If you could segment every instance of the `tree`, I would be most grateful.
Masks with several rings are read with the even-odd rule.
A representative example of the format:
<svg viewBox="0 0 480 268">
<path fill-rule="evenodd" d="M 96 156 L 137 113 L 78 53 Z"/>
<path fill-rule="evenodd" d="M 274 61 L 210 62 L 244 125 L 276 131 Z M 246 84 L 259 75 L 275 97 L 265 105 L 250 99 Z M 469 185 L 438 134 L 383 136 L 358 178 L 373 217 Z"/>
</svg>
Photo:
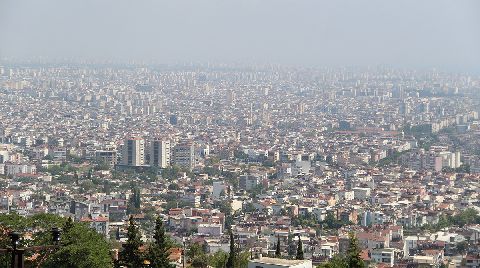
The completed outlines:
<svg viewBox="0 0 480 268">
<path fill-rule="evenodd" d="M 248 157 L 248 155 L 244 153 L 244 152 L 240 150 L 236 150 L 235 152 L 234 150 L 234 157 L 240 159 L 247 159 Z"/>
<path fill-rule="evenodd" d="M 256 210 L 256 209 L 252 203 L 247 203 L 243 209 L 243 211 L 247 213 L 250 212 L 255 212 Z"/>
<path fill-rule="evenodd" d="M 235 266 L 233 267 L 238 268 L 243 268 L 248 267 L 248 264 L 250 259 L 250 255 L 251 255 L 249 251 L 242 251 L 244 252 L 239 252 L 237 255 L 236 253 Z"/>
<path fill-rule="evenodd" d="M 456 225 L 462 228 L 464 226 L 470 224 L 476 224 L 480 223 L 480 217 L 475 209 L 471 208 L 468 208 L 464 210 L 453 216 L 444 214 L 440 215 L 439 218 L 438 223 L 430 226 L 430 229 L 434 230 L 438 230 L 454 225 Z"/>
<path fill-rule="evenodd" d="M 466 241 L 462 241 L 462 242 L 457 243 L 456 248 L 458 253 L 462 254 L 466 253 L 466 252 L 469 247 L 467 242 Z"/>
<path fill-rule="evenodd" d="M 322 223 L 326 225 L 327 228 L 332 229 L 337 229 L 345 225 L 352 224 L 349 222 L 343 222 L 337 219 L 332 211 L 329 211 L 326 216 L 324 221 Z"/>
<path fill-rule="evenodd" d="M 365 268 L 367 267 L 363 260 L 361 259 L 360 254 L 361 251 L 358 245 L 357 239 L 353 233 L 349 233 L 349 247 L 346 256 L 337 254 L 330 261 L 320 264 L 317 268 Z"/>
<path fill-rule="evenodd" d="M 87 225 L 82 223 L 74 223 L 69 219 L 64 226 L 68 228 L 63 231 L 62 238 L 62 246 L 44 258 L 40 258 L 39 263 L 31 267 L 60 268 L 80 268 L 103 267 L 112 267 L 113 264 L 110 253 L 110 246 L 103 236 Z"/>
<path fill-rule="evenodd" d="M 95 186 L 93 182 L 89 180 L 85 181 L 83 181 L 80 186 L 80 191 L 81 193 L 85 193 L 91 191 L 95 189 Z"/>
<path fill-rule="evenodd" d="M 37 233 L 33 236 L 34 240 L 29 243 L 24 243 L 30 241 L 21 240 L 22 246 L 42 245 L 42 242 L 51 243 L 51 239 L 48 233 L 49 228 L 52 226 L 60 226 L 64 223 L 64 219 L 52 214 L 38 214 L 28 217 L 23 217 L 15 213 L 10 213 L 6 214 L 0 214 L 0 233 L 4 234 L 6 235 L 0 235 L 0 248 L 6 248 L 11 245 L 11 241 L 7 234 L 12 231 L 17 231 L 21 233 L 25 231 L 33 229 L 34 224 L 37 230 L 45 230 L 48 232 L 42 232 L 46 235 L 37 235 Z M 0 254 L 0 263 L 5 267 L 9 267 L 10 256 L 6 254 Z M 40 253 L 44 256 L 43 252 Z"/>
<path fill-rule="evenodd" d="M 141 196 L 139 188 L 136 188 L 134 192 L 135 192 L 134 197 L 134 205 L 136 209 L 140 209 L 141 203 Z"/>
<path fill-rule="evenodd" d="M 170 263 L 168 250 L 171 248 L 167 240 L 164 227 L 163 222 L 160 216 L 158 216 L 155 222 L 154 244 L 153 242 L 149 247 L 148 256 L 151 267 L 156 268 L 166 268 L 173 267 L 175 266 L 170 264 Z"/>
<path fill-rule="evenodd" d="M 349 247 L 347 253 L 346 260 L 348 267 L 349 268 L 365 268 L 366 266 L 363 260 L 360 256 L 361 251 L 358 245 L 358 241 L 355 235 L 356 234 L 350 233 L 349 236 Z"/>
<path fill-rule="evenodd" d="M 233 223 L 233 218 L 232 213 L 233 215 L 233 210 L 231 204 L 229 200 L 223 200 L 221 201 L 216 201 L 213 203 L 213 207 L 218 209 L 223 213 L 225 214 L 225 228 L 228 229 L 230 228 Z"/>
<path fill-rule="evenodd" d="M 26 217 L 22 217 L 14 213 L 0 215 L 0 231 L 7 232 L 11 230 L 15 230 L 21 233 L 34 230 L 31 240 L 26 241 L 22 241 L 22 246 L 28 247 L 45 245 L 53 243 L 50 231 L 52 227 L 57 227 L 62 226 L 63 230 L 61 236 L 62 246 L 55 250 L 49 249 L 38 251 L 38 257 L 33 260 L 26 260 L 26 267 L 56 267 L 60 268 L 69 267 L 75 268 L 94 267 L 112 267 L 109 244 L 101 235 L 84 223 L 74 223 L 72 219 L 67 219 L 51 214 L 38 214 Z M 0 236 L 0 247 L 4 247 L 11 244 L 7 236 Z M 5 264 L 1 255 L 0 263 Z"/>
<path fill-rule="evenodd" d="M 204 257 L 197 257 L 192 260 L 192 267 L 197 268 L 206 268 L 208 265 L 208 260 Z"/>
<path fill-rule="evenodd" d="M 132 191 L 132 196 L 131 196 L 127 205 L 127 213 L 130 214 L 140 213 L 141 201 L 141 196 L 140 191 L 138 187 L 134 187 L 134 188 Z"/>
<path fill-rule="evenodd" d="M 78 185 L 79 185 L 79 177 L 77 172 L 75 172 L 74 175 L 75 184 Z"/>
<path fill-rule="evenodd" d="M 132 216 L 130 216 L 128 229 L 127 230 L 127 241 L 124 247 L 124 251 L 122 253 L 123 260 L 123 264 L 130 268 L 141 267 L 142 265 L 142 256 L 139 249 L 142 244 L 141 241 L 141 236 L 138 228 Z"/>
<path fill-rule="evenodd" d="M 296 259 L 301 260 L 305 259 L 304 258 L 303 245 L 301 239 L 300 235 L 299 237 L 298 235 L 298 244 L 296 254 Z"/>
<path fill-rule="evenodd" d="M 205 253 L 205 251 L 204 246 L 203 246 L 197 242 L 190 244 L 186 254 L 188 258 L 191 262 L 193 267 L 199 268 L 203 268 L 208 266 L 208 259 Z"/>
<path fill-rule="evenodd" d="M 334 255 L 332 259 L 329 261 L 321 264 L 316 268 L 348 268 L 345 257 L 341 255 L 337 254 L 338 255 Z"/>
<path fill-rule="evenodd" d="M 281 250 L 280 241 L 280 237 L 281 236 L 277 235 L 277 241 L 275 255 L 276 258 L 281 258 Z"/>
<path fill-rule="evenodd" d="M 290 233 L 290 231 L 287 238 L 288 250 L 288 255 L 290 258 L 294 258 L 293 257 L 295 253 L 295 246 L 293 242 L 293 234 Z"/>
<path fill-rule="evenodd" d="M 94 170 L 98 171 L 99 170 L 108 170 L 110 169 L 110 165 L 106 162 L 101 160 L 97 161 L 96 162 L 94 168 Z"/>
<path fill-rule="evenodd" d="M 209 265 L 215 268 L 224 268 L 228 259 L 228 257 L 229 255 L 225 252 L 221 250 L 219 250 L 209 257 Z"/>
<path fill-rule="evenodd" d="M 226 264 L 226 268 L 234 268 L 235 266 L 235 247 L 234 236 L 232 231 L 230 231 L 230 250 L 228 259 Z"/>
<path fill-rule="evenodd" d="M 168 181 L 178 178 L 180 173 L 180 168 L 177 166 L 170 166 L 172 167 L 168 167 L 162 170 L 162 177 Z"/>
<path fill-rule="evenodd" d="M 204 252 L 202 246 L 197 242 L 190 244 L 189 248 L 188 249 L 186 254 L 189 259 L 194 259 L 203 254 L 204 254 Z"/>
<path fill-rule="evenodd" d="M 179 188 L 178 184 L 174 183 L 172 183 L 168 185 L 168 189 L 171 190 L 180 190 L 180 186 Z"/>
<path fill-rule="evenodd" d="M 73 221 L 71 217 L 68 217 L 68 218 L 64 225 L 63 224 L 63 229 L 64 233 L 68 233 L 74 226 L 74 225 Z"/>
<path fill-rule="evenodd" d="M 104 181 L 103 186 L 103 187 L 102 191 L 108 195 L 110 194 L 112 186 L 111 185 L 108 181 Z"/>
</svg>

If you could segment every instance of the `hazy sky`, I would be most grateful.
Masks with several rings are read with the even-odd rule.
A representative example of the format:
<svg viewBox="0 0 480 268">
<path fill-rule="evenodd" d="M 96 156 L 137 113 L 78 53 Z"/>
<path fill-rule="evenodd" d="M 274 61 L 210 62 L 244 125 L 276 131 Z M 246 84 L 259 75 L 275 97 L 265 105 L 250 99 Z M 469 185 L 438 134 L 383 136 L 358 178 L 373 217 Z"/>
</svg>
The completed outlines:
<svg viewBox="0 0 480 268">
<path fill-rule="evenodd" d="M 385 64 L 402 67 L 437 67 L 462 70 L 480 70 L 480 0 L 444 0 L 329 0 L 146 0 L 0 0 L 0 57 L 28 58 L 42 56 L 50 58 L 72 57 L 85 59 L 144 60 L 153 60 L 164 63 L 198 61 L 205 62 L 245 62 L 324 66 Z"/>
</svg>

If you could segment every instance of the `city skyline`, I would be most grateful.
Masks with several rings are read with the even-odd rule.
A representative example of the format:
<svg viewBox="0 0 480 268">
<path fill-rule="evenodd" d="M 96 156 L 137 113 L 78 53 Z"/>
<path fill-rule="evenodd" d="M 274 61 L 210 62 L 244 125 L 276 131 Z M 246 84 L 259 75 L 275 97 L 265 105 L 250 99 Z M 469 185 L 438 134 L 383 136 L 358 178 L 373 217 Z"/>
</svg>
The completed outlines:
<svg viewBox="0 0 480 268">
<path fill-rule="evenodd" d="M 71 2 L 48 0 L 43 2 L 31 1 L 4 1 L 0 3 L 0 24 L 5 25 L 1 31 L 4 40 L 0 44 L 0 58 L 13 58 L 22 60 L 35 58 L 60 59 L 69 58 L 94 61 L 152 61 L 165 64 L 196 62 L 257 64 L 277 64 L 295 66 L 321 67 L 390 65 L 401 68 L 436 68 L 458 72 L 480 72 L 477 64 L 480 60 L 480 30 L 478 32 L 480 3 L 476 1 L 399 1 L 395 2 L 375 1 L 269 1 L 175 1 L 175 5 L 167 1 L 93 1 Z"/>
</svg>

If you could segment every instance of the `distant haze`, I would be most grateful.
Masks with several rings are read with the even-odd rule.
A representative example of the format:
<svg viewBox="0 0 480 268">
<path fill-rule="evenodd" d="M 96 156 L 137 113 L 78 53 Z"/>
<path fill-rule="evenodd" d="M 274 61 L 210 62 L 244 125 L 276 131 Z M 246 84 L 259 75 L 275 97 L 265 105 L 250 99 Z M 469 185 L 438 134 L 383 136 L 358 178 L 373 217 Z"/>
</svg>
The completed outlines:
<svg viewBox="0 0 480 268">
<path fill-rule="evenodd" d="M 26 59 L 38 57 L 55 58 L 71 58 L 91 60 L 152 60 L 164 63 L 187 62 L 266 63 L 315 66 L 364 65 L 384 64 L 401 67 L 437 67 L 454 70 L 480 70 L 480 1 L 444 0 L 328 0 L 132 0 L 0 0 L 0 58 L 11 58 Z"/>
</svg>

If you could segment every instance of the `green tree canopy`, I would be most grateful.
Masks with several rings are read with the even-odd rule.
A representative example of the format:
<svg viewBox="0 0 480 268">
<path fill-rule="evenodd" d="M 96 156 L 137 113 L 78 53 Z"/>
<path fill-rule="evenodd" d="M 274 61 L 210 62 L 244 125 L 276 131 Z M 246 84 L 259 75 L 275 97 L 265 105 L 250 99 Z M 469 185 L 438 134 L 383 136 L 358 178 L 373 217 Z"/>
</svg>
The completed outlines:
<svg viewBox="0 0 480 268">
<path fill-rule="evenodd" d="M 170 244 L 169 243 L 166 236 L 162 218 L 158 216 L 155 222 L 154 242 L 150 245 L 148 253 L 148 258 L 150 262 L 151 267 L 156 268 L 170 268 L 175 266 L 170 264 L 169 255 Z"/>
<path fill-rule="evenodd" d="M 66 225 L 68 230 L 64 230 L 62 237 L 62 245 L 58 250 L 47 256 L 46 261 L 40 266 L 47 268 L 73 268 L 110 267 L 113 265 L 109 245 L 102 235 L 98 234 L 95 230 L 85 224 L 77 223 L 70 226 Z"/>
<path fill-rule="evenodd" d="M 296 259 L 301 260 L 303 260 L 304 259 L 303 244 L 301 240 L 301 238 L 302 237 L 298 236 L 298 242 L 296 254 Z"/>
<path fill-rule="evenodd" d="M 15 231 L 22 233 L 29 232 L 33 233 L 32 240 L 21 240 L 21 245 L 26 247 L 52 245 L 52 239 L 51 231 L 52 227 L 62 227 L 60 247 L 34 252 L 26 252 L 26 256 L 30 256 L 34 253 L 40 253 L 34 261 L 26 261 L 25 265 L 35 267 L 56 267 L 60 268 L 67 267 L 75 268 L 92 267 L 112 267 L 112 261 L 110 253 L 110 246 L 104 237 L 84 223 L 76 223 L 70 218 L 63 218 L 57 215 L 49 214 L 37 214 L 26 218 L 14 213 L 0 215 L 0 229 L 6 232 Z M 0 236 L 0 247 L 4 248 L 10 244 L 10 239 L 6 236 Z M 9 261 L 8 256 L 1 255 L 0 263 L 4 264 Z"/>
<path fill-rule="evenodd" d="M 365 268 L 366 266 L 363 260 L 360 256 L 361 250 L 358 245 L 358 241 L 354 233 L 350 233 L 349 236 L 349 247 L 347 253 L 347 262 L 348 268 Z"/>
<path fill-rule="evenodd" d="M 232 231 L 230 231 L 230 250 L 228 259 L 226 264 L 226 268 L 234 268 L 235 266 L 235 246 L 234 236 Z"/>
<path fill-rule="evenodd" d="M 360 256 L 361 250 L 358 245 L 358 241 L 356 237 L 353 233 L 349 233 L 349 247 L 347 251 L 346 255 L 342 255 L 338 254 L 333 257 L 330 261 L 320 264 L 317 268 L 367 268 L 366 264 Z"/>
<path fill-rule="evenodd" d="M 215 268 L 224 268 L 227 262 L 227 261 L 229 254 L 221 250 L 220 250 L 211 255 L 208 262 L 210 266 L 211 266 Z"/>
<path fill-rule="evenodd" d="M 121 254 L 122 258 L 122 263 L 126 266 L 130 268 L 141 267 L 143 263 L 143 257 L 140 251 L 140 247 L 142 246 L 141 237 L 139 230 L 132 216 L 131 216 L 129 220 L 129 225 L 127 231 L 127 241 Z"/>
<path fill-rule="evenodd" d="M 280 237 L 281 236 L 277 235 L 277 240 L 275 253 L 275 257 L 277 258 L 281 258 L 281 252 Z"/>
</svg>

